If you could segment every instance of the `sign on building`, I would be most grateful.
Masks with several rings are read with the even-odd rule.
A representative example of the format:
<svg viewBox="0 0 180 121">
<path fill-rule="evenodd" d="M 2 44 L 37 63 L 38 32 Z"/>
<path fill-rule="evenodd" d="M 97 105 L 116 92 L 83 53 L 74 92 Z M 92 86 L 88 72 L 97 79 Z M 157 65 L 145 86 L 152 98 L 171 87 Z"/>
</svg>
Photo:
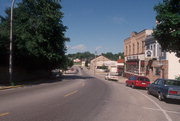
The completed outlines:
<svg viewBox="0 0 180 121">
<path fill-rule="evenodd" d="M 153 53 L 152 50 L 145 50 L 145 58 L 152 58 L 153 57 Z"/>
</svg>

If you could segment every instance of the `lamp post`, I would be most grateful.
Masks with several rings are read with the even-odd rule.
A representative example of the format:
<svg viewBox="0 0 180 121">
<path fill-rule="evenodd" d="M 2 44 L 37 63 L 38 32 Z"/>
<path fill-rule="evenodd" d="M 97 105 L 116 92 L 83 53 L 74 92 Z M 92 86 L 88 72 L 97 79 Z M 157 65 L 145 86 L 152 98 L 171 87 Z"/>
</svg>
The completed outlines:
<svg viewBox="0 0 180 121">
<path fill-rule="evenodd" d="M 13 50 L 12 46 L 13 42 L 12 30 L 13 26 L 13 11 L 15 0 L 12 0 L 11 6 L 11 10 L 10 23 L 10 38 L 9 51 L 10 51 L 9 56 L 9 83 L 10 81 L 11 85 L 14 85 L 14 83 L 12 79 L 13 70 L 13 66 L 12 65 L 13 61 L 12 56 L 13 52 L 12 48 Z"/>
</svg>

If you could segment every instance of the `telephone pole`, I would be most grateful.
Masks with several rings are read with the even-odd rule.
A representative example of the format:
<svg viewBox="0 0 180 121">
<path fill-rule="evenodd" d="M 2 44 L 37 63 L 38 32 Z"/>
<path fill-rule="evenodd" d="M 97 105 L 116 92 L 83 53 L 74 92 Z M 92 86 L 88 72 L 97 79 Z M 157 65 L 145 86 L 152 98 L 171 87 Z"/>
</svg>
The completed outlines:
<svg viewBox="0 0 180 121">
<path fill-rule="evenodd" d="M 13 27 L 13 14 L 14 4 L 15 0 L 12 0 L 11 6 L 11 10 L 10 23 L 10 37 L 9 52 L 9 83 L 10 81 L 11 85 L 14 85 L 14 83 L 12 79 L 13 75 L 12 77 L 13 73 L 13 64 L 12 66 L 13 62 L 12 56 L 13 54 L 13 46 L 12 48 L 13 44 L 13 34 L 12 36 L 13 32 L 12 33 L 13 29 L 12 31 Z"/>
</svg>

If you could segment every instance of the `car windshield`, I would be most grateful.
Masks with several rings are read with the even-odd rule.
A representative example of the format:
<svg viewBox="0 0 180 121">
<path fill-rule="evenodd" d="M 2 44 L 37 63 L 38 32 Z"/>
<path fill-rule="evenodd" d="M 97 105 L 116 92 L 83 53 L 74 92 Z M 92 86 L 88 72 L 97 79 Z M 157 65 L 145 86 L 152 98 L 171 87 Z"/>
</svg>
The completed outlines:
<svg viewBox="0 0 180 121">
<path fill-rule="evenodd" d="M 180 86 L 180 81 L 176 80 L 165 80 L 165 85 L 171 85 L 176 86 Z"/>
<path fill-rule="evenodd" d="M 129 80 L 137 80 L 137 77 L 135 76 L 131 76 Z"/>
<path fill-rule="evenodd" d="M 140 77 L 139 78 L 140 81 L 145 81 L 150 82 L 150 80 L 148 78 Z"/>
</svg>

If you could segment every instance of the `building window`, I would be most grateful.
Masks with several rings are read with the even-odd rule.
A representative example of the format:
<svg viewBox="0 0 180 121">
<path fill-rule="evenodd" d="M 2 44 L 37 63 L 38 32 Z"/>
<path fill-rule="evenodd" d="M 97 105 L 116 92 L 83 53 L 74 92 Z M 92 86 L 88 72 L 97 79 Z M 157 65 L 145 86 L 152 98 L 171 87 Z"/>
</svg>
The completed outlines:
<svg viewBox="0 0 180 121">
<path fill-rule="evenodd" d="M 144 42 L 143 40 L 142 43 L 142 51 L 141 51 L 143 54 L 144 50 L 144 45 L 145 47 Z"/>
<path fill-rule="evenodd" d="M 135 45 L 133 43 L 133 54 L 135 54 Z"/>
<path fill-rule="evenodd" d="M 161 70 L 161 69 L 162 68 L 159 67 L 155 68 L 155 74 L 156 76 L 160 76 Z"/>
<path fill-rule="evenodd" d="M 153 56 L 156 56 L 156 44 L 154 44 L 153 52 Z"/>
<path fill-rule="evenodd" d="M 137 55 L 139 52 L 139 42 L 137 42 Z"/>
<path fill-rule="evenodd" d="M 129 45 L 129 55 L 131 55 L 131 45 Z"/>
<path fill-rule="evenodd" d="M 126 46 L 126 55 L 128 55 L 128 46 Z"/>
</svg>

